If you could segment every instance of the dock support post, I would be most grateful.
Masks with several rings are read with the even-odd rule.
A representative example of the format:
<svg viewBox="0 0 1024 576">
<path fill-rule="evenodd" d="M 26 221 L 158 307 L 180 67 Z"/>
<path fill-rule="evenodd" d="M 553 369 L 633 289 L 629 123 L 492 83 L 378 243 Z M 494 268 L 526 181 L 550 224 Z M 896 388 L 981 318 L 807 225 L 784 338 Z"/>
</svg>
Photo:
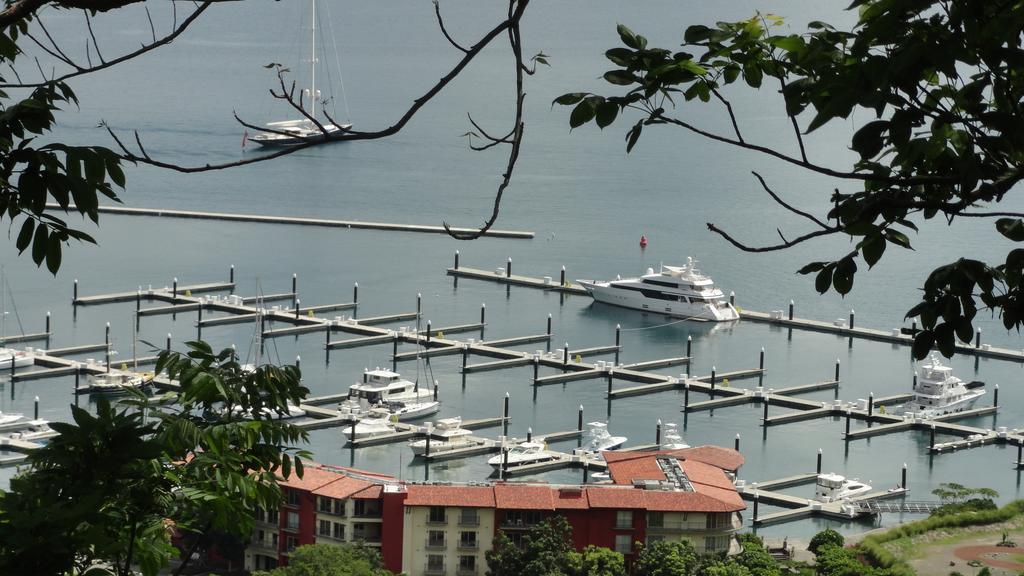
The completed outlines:
<svg viewBox="0 0 1024 576">
<path fill-rule="evenodd" d="M 481 305 L 480 312 L 480 324 L 483 325 L 486 323 L 486 303 L 482 303 Z"/>
<path fill-rule="evenodd" d="M 457 270 L 459 269 L 460 252 L 457 250 L 455 251 L 454 260 L 454 269 Z"/>
<path fill-rule="evenodd" d="M 74 390 L 76 394 L 78 393 L 80 382 L 81 367 L 79 363 L 75 362 L 74 365 L 75 372 L 74 373 L 75 378 L 74 383 Z"/>
<path fill-rule="evenodd" d="M 737 433 L 734 440 L 734 450 L 738 452 L 740 451 L 740 441 L 741 437 L 740 433 Z"/>
<path fill-rule="evenodd" d="M 976 328 L 975 348 L 980 348 L 981 342 L 981 335 L 982 331 L 980 327 Z"/>
<path fill-rule="evenodd" d="M 202 304 L 201 301 L 197 310 L 197 340 L 202 340 Z"/>
<path fill-rule="evenodd" d="M 174 277 L 176 278 L 173 278 L 172 291 L 172 304 L 176 304 L 177 296 L 178 278 Z"/>
<path fill-rule="evenodd" d="M 12 387 L 12 393 L 13 395 L 13 390 L 15 377 L 16 367 L 15 357 L 12 355 L 9 373 L 9 379 L 11 383 Z"/>
<path fill-rule="evenodd" d="M 38 396 L 35 396 L 34 401 L 34 415 L 33 419 L 38 421 L 39 417 L 39 404 L 40 400 Z"/>
<path fill-rule="evenodd" d="M 538 378 L 539 372 L 539 358 L 535 355 L 533 358 L 533 379 L 535 383 Z"/>
<path fill-rule="evenodd" d="M 566 284 L 566 269 L 564 265 L 561 266 L 560 279 L 560 286 L 565 288 Z"/>
<path fill-rule="evenodd" d="M 770 402 L 770 396 L 765 394 L 762 401 L 763 407 L 763 425 L 766 426 L 767 424 L 768 415 Z"/>
<path fill-rule="evenodd" d="M 610 369 L 607 373 L 607 396 L 610 400 L 612 398 L 613 378 L 613 373 Z"/>
<path fill-rule="evenodd" d="M 532 442 L 532 427 L 528 427 L 527 434 L 527 442 Z"/>
<path fill-rule="evenodd" d="M 762 370 L 764 369 L 765 354 L 765 350 L 763 346 L 760 351 L 759 360 L 759 369 Z"/>
<path fill-rule="evenodd" d="M 869 418 L 873 416 L 874 398 L 873 392 L 869 392 L 868 405 L 868 414 Z"/>
<path fill-rule="evenodd" d="M 838 357 L 836 360 L 834 374 L 834 380 L 838 382 L 840 379 L 840 360 Z"/>
<path fill-rule="evenodd" d="M 232 264 L 229 269 L 229 282 L 233 284 L 234 284 L 235 280 L 235 266 Z"/>
<path fill-rule="evenodd" d="M 46 345 L 47 349 L 50 347 L 51 331 L 51 312 L 47 310 L 45 321 Z"/>
<path fill-rule="evenodd" d="M 794 307 L 795 303 L 792 299 L 789 304 L 788 317 L 789 320 L 793 320 L 794 314 Z"/>
<path fill-rule="evenodd" d="M 137 314 L 140 311 L 141 307 L 141 295 L 142 297 L 141 287 L 137 290 L 136 299 L 136 310 Z"/>
<path fill-rule="evenodd" d="M 168 352 L 171 350 L 171 344 L 172 334 L 168 332 L 166 339 L 166 347 L 165 347 Z"/>
<path fill-rule="evenodd" d="M 855 313 L 855 312 L 852 308 L 849 315 L 849 329 L 852 330 L 854 329 Z"/>
<path fill-rule="evenodd" d="M 690 385 L 688 380 L 684 380 L 684 402 L 683 404 L 684 412 L 688 411 L 689 399 Z"/>
<path fill-rule="evenodd" d="M 820 475 L 822 470 L 822 466 L 823 452 L 820 447 L 817 452 L 816 473 Z"/>
<path fill-rule="evenodd" d="M 426 434 L 425 443 L 425 455 L 428 459 L 430 455 L 431 441 L 431 435 L 429 432 Z"/>
<path fill-rule="evenodd" d="M 916 371 L 915 373 L 912 380 L 912 390 L 916 389 L 917 385 L 918 375 L 917 377 Z"/>
<path fill-rule="evenodd" d="M 508 464 L 508 454 L 509 450 L 503 447 L 502 470 L 501 479 L 507 478 Z"/>
<path fill-rule="evenodd" d="M 355 282 L 353 286 L 353 304 L 358 305 L 359 291 L 359 287 L 358 282 Z"/>
<path fill-rule="evenodd" d="M 426 333 L 426 341 L 429 345 L 430 339 L 431 341 L 432 324 L 431 320 L 427 320 Z"/>
<path fill-rule="evenodd" d="M 1016 465 L 1019 467 L 1020 465 L 1021 467 L 1022 459 L 1024 459 L 1024 445 L 1020 444 L 1018 444 L 1018 452 Z"/>
<path fill-rule="evenodd" d="M 301 300 L 297 298 L 295 300 L 295 308 L 294 313 L 295 319 L 299 319 L 300 313 Z"/>
<path fill-rule="evenodd" d="M 506 265 L 506 278 L 511 278 L 512 274 L 512 261 L 511 257 L 508 257 Z"/>
<path fill-rule="evenodd" d="M 569 361 L 569 347 L 567 341 L 564 345 L 563 352 L 563 365 L 568 365 Z"/>
<path fill-rule="evenodd" d="M 503 402 L 503 411 L 502 434 L 503 436 L 507 436 L 508 432 L 509 413 L 510 397 L 509 393 L 506 391 Z"/>
<path fill-rule="evenodd" d="M 905 490 L 907 489 L 907 464 L 903 463 L 901 471 L 901 482 L 900 487 Z"/>
<path fill-rule="evenodd" d="M 76 278 L 73 283 L 73 305 L 77 305 L 78 299 L 78 279 Z"/>
<path fill-rule="evenodd" d="M 297 355 L 295 363 L 296 369 L 301 370 L 301 355 Z"/>
<path fill-rule="evenodd" d="M 292 278 L 292 287 L 291 292 L 294 300 L 297 295 L 297 273 L 293 273 Z"/>
<path fill-rule="evenodd" d="M 993 405 L 994 407 L 998 407 L 999 403 L 998 404 L 999 396 L 999 385 L 995 383 L 994 388 L 994 392 Z"/>
<path fill-rule="evenodd" d="M 690 335 L 689 334 L 687 338 L 686 355 L 688 359 L 692 359 L 692 354 L 691 356 L 692 348 L 692 336 Z M 692 373 L 692 369 L 691 368 L 690 373 Z"/>
<path fill-rule="evenodd" d="M 655 445 L 660 447 L 661 443 L 662 431 L 662 422 L 659 418 L 656 423 L 655 440 Z"/>
<path fill-rule="evenodd" d="M 933 423 L 930 427 L 930 437 L 929 448 L 932 449 L 935 445 L 935 441 L 936 427 Z"/>
<path fill-rule="evenodd" d="M 350 443 L 354 449 L 356 438 L 356 430 L 357 420 L 353 419 L 350 424 L 350 436 L 349 434 Z"/>
<path fill-rule="evenodd" d="M 108 321 L 105 326 L 105 356 L 106 372 L 109 373 L 110 369 L 110 324 Z M 14 363 L 12 359 L 12 369 Z"/>
<path fill-rule="evenodd" d="M 730 305 L 735 305 L 735 293 L 734 291 L 730 291 L 729 301 Z"/>
<path fill-rule="evenodd" d="M 433 392 L 433 399 L 434 401 L 438 401 L 439 395 L 439 388 L 438 381 L 434 379 Z"/>
<path fill-rule="evenodd" d="M 582 432 L 583 428 L 584 412 L 584 408 L 581 403 L 578 407 L 578 417 L 577 430 Z"/>
<path fill-rule="evenodd" d="M 850 429 L 851 423 L 851 409 L 847 407 L 846 413 L 845 436 L 845 440 L 849 440 Z"/>
<path fill-rule="evenodd" d="M 615 365 L 618 366 L 620 358 L 620 349 L 621 325 L 617 323 L 615 333 L 615 344 L 616 348 L 615 353 Z"/>
<path fill-rule="evenodd" d="M 711 374 L 711 378 L 710 382 L 711 388 L 711 396 L 714 396 L 716 380 L 716 367 L 712 365 Z"/>
<path fill-rule="evenodd" d="M 759 496 L 757 492 L 755 492 L 754 495 L 753 517 L 753 521 L 756 523 L 758 516 L 759 500 Z"/>
</svg>

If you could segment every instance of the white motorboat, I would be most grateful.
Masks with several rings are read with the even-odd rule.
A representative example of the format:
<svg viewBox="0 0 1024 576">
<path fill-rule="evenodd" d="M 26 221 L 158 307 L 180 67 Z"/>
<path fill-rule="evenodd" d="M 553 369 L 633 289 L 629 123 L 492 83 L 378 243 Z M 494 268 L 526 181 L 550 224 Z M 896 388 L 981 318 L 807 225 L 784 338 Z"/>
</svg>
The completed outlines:
<svg viewBox="0 0 1024 576">
<path fill-rule="evenodd" d="M 971 409 L 977 400 L 987 392 L 983 389 L 971 389 L 960 379 L 952 375 L 952 368 L 942 364 L 938 357 L 933 353 L 929 360 L 922 364 L 914 391 L 914 398 L 896 410 L 906 416 L 926 419 Z"/>
<path fill-rule="evenodd" d="M 544 444 L 533 442 L 525 442 L 512 447 L 507 450 L 507 463 L 511 466 L 551 460 L 557 457 L 557 454 L 547 450 Z M 488 464 L 494 467 L 501 467 L 506 460 L 506 453 L 502 453 L 488 459 Z"/>
<path fill-rule="evenodd" d="M 21 413 L 6 413 L 0 412 L 0 426 L 13 423 L 20 420 L 25 416 Z"/>
<path fill-rule="evenodd" d="M 648 311 L 675 317 L 709 321 L 730 321 L 739 319 L 739 314 L 720 289 L 714 286 L 712 279 L 702 274 L 696 267 L 697 261 L 688 256 L 686 265 L 679 267 L 662 265 L 657 273 L 651 268 L 647 268 L 647 273 L 637 278 L 620 278 L 611 281 L 577 280 L 596 301 L 623 307 Z"/>
<path fill-rule="evenodd" d="M 263 415 L 263 419 L 286 419 L 302 417 L 306 415 L 306 411 L 296 405 L 286 404 L 286 412 L 280 415 L 269 407 L 263 407 L 260 411 Z M 237 406 L 232 409 L 232 413 L 241 416 L 242 418 L 251 420 L 253 419 L 251 411 L 243 410 Z"/>
<path fill-rule="evenodd" d="M 38 419 L 27 422 L 26 427 L 15 432 L 11 432 L 8 436 L 9 438 L 27 441 L 37 440 L 54 436 L 56 433 L 49 425 L 47 420 Z"/>
<path fill-rule="evenodd" d="M 0 347 L 0 371 L 9 371 L 13 362 L 15 368 L 30 366 L 34 364 L 34 359 L 28 352 L 6 347 Z"/>
<path fill-rule="evenodd" d="M 427 431 L 430 436 L 430 449 L 431 453 L 445 452 L 470 445 L 475 443 L 473 439 L 473 431 L 461 428 L 462 421 L 461 417 L 438 419 L 436 425 Z M 411 441 L 410 446 L 414 454 L 418 456 L 426 453 L 427 441 L 425 438 Z"/>
<path fill-rule="evenodd" d="M 420 402 L 392 402 L 387 405 L 386 409 L 388 413 L 399 421 L 408 421 L 420 419 L 435 414 L 440 411 L 441 405 L 439 401 L 428 400 Z"/>
<path fill-rule="evenodd" d="M 684 441 L 682 436 L 678 432 L 677 424 L 673 423 L 667 423 L 663 425 L 662 440 L 660 447 L 663 450 L 675 450 L 689 448 L 690 446 Z"/>
<path fill-rule="evenodd" d="M 316 84 L 317 74 L 318 54 L 326 56 L 326 46 L 318 45 L 317 24 L 317 0 L 310 0 L 310 13 L 309 28 L 310 34 L 309 87 L 302 89 L 297 103 L 302 105 L 304 117 L 299 119 L 272 122 L 265 124 L 265 130 L 251 136 L 247 134 L 245 139 L 265 147 L 281 147 L 294 146 L 310 142 L 321 142 L 326 140 L 332 135 L 350 130 L 352 126 L 350 123 L 336 123 L 331 118 L 336 116 L 336 110 L 329 117 L 325 109 L 327 105 L 333 102 L 333 98 L 324 98 Z M 337 61 L 337 47 L 335 42 L 335 55 Z M 330 24 L 329 14 L 325 21 Z M 321 45 L 325 35 L 321 34 Z M 320 115 L 318 118 L 318 104 L 320 108 Z M 340 69 L 337 73 L 340 81 Z"/>
<path fill-rule="evenodd" d="M 580 454 L 599 455 L 602 451 L 613 450 L 622 446 L 628 439 L 622 436 L 612 436 L 608 431 L 606 423 L 602 422 L 589 422 L 588 438 L 587 442 L 581 447 L 574 450 L 574 454 Z"/>
<path fill-rule="evenodd" d="M 354 429 L 351 425 L 343 426 L 342 432 L 350 442 L 353 439 L 360 439 L 388 434 L 395 432 L 394 421 L 389 417 L 367 417 L 361 419 L 355 424 Z"/>
<path fill-rule="evenodd" d="M 825 503 L 839 501 L 866 494 L 871 491 L 872 487 L 860 481 L 856 478 L 852 479 L 848 479 L 841 475 L 832 473 L 826 474 L 819 474 L 816 481 L 815 500 Z"/>
<path fill-rule="evenodd" d="M 350 385 L 349 392 L 350 398 L 361 401 L 365 401 L 367 407 L 385 404 L 392 402 L 422 402 L 429 401 L 434 393 L 427 387 L 418 388 L 415 383 L 401 378 L 399 374 L 389 370 L 377 368 L 378 369 L 363 372 L 363 382 Z"/>
<path fill-rule="evenodd" d="M 116 371 L 118 372 L 105 372 L 94 374 L 90 374 L 87 378 L 87 385 L 88 393 L 92 395 L 116 395 L 128 393 L 130 389 L 141 389 L 147 386 L 150 381 L 145 375 L 128 372 Z"/>
</svg>

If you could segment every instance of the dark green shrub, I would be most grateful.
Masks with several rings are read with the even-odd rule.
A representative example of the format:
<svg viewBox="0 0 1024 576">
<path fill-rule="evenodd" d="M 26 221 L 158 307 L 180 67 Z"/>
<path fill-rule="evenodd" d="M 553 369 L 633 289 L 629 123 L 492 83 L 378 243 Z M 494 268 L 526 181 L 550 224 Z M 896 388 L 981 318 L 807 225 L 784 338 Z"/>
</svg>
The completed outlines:
<svg viewBox="0 0 1024 576">
<path fill-rule="evenodd" d="M 827 544 L 835 545 L 841 548 L 843 547 L 845 541 L 843 536 L 835 530 L 827 529 L 820 532 L 813 537 L 809 543 L 808 550 L 817 555 L 819 548 Z"/>
</svg>

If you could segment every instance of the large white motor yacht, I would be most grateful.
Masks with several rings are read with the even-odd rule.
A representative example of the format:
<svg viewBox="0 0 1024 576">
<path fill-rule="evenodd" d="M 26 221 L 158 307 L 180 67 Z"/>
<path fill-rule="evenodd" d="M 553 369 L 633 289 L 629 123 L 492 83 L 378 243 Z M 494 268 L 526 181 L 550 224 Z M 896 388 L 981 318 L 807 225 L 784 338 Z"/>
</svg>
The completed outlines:
<svg viewBox="0 0 1024 576">
<path fill-rule="evenodd" d="M 432 398 L 433 393 L 429 386 L 417 387 L 415 383 L 401 378 L 399 374 L 389 370 L 377 368 L 378 369 L 363 371 L 363 381 L 350 386 L 350 398 L 364 401 L 369 406 L 384 404 L 395 401 L 402 402 L 426 402 Z"/>
<path fill-rule="evenodd" d="M 930 418 L 971 409 L 977 400 L 987 392 L 983 389 L 969 389 L 962 380 L 952 375 L 952 368 L 942 364 L 938 357 L 933 353 L 930 359 L 922 364 L 914 391 L 914 398 L 899 409 L 904 415 L 923 418 Z"/>
<path fill-rule="evenodd" d="M 24 417 L 22 413 L 6 413 L 0 412 L 0 425 L 11 424 L 20 420 Z"/>
<path fill-rule="evenodd" d="M 834 502 L 866 494 L 871 491 L 872 487 L 860 481 L 856 478 L 852 479 L 848 479 L 841 475 L 832 473 L 826 474 L 819 474 L 816 481 L 815 500 L 826 503 L 830 502 Z"/>
<path fill-rule="evenodd" d="M 145 375 L 128 372 L 105 372 L 87 375 L 87 384 L 90 395 L 115 395 L 126 394 L 131 389 L 140 389 L 145 387 L 151 382 Z"/>
<path fill-rule="evenodd" d="M 507 450 L 507 463 L 511 466 L 538 462 L 550 460 L 556 458 L 556 454 L 547 450 L 544 444 L 535 442 L 525 442 L 512 447 Z M 488 464 L 494 467 L 501 467 L 506 460 L 506 455 L 502 453 L 488 459 Z"/>
<path fill-rule="evenodd" d="M 354 431 L 352 426 L 343 426 L 342 433 L 351 441 L 354 433 L 354 439 L 359 439 L 389 434 L 395 432 L 394 421 L 389 417 L 384 416 L 380 417 L 367 417 L 360 420 L 355 424 Z"/>
<path fill-rule="evenodd" d="M 612 436 L 607 429 L 607 424 L 603 422 L 589 422 L 588 441 L 581 447 L 574 450 L 575 454 L 585 454 L 596 455 L 603 451 L 613 450 L 622 446 L 628 439 L 622 436 Z"/>
<path fill-rule="evenodd" d="M 651 268 L 647 268 L 647 273 L 638 278 L 620 278 L 611 281 L 577 280 L 596 301 L 623 307 L 648 311 L 675 317 L 709 321 L 729 321 L 739 319 L 739 313 L 728 301 L 721 290 L 714 286 L 712 279 L 702 274 L 696 267 L 697 261 L 688 256 L 686 265 L 679 267 L 662 265 L 657 273 Z"/>
<path fill-rule="evenodd" d="M 663 426 L 663 430 L 660 449 L 665 450 L 673 450 L 689 448 L 690 446 L 684 440 L 678 431 L 677 423 L 665 423 Z"/>
<path fill-rule="evenodd" d="M 449 451 L 474 444 L 473 432 L 461 427 L 462 421 L 461 417 L 438 419 L 436 425 L 427 431 L 430 436 L 430 450 L 432 454 Z M 425 438 L 411 441 L 410 446 L 414 454 L 418 456 L 426 453 L 427 441 Z"/>
</svg>

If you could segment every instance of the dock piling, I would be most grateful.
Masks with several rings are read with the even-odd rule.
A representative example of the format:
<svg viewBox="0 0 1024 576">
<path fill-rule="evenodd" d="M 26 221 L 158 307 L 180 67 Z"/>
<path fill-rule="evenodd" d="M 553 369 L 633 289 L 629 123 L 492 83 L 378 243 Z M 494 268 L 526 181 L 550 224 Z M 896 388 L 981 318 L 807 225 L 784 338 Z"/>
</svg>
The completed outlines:
<svg viewBox="0 0 1024 576">
<path fill-rule="evenodd" d="M 759 360 L 759 369 L 762 370 L 764 369 L 765 354 L 765 350 L 763 346 L 760 351 Z"/>
<path fill-rule="evenodd" d="M 510 402 L 510 396 L 508 392 L 506 392 L 503 402 L 503 412 L 502 435 L 507 437 L 508 431 L 509 416 Z"/>
<path fill-rule="evenodd" d="M 568 365 L 569 361 L 569 346 L 567 342 L 565 342 L 563 350 L 563 365 Z"/>
<path fill-rule="evenodd" d="M 684 403 L 683 401 L 684 414 L 688 410 L 689 404 L 689 400 L 690 384 L 688 380 L 684 380 Z"/>
<path fill-rule="evenodd" d="M 994 387 L 994 391 L 993 406 L 998 407 L 999 393 L 999 385 L 995 383 Z"/>
<path fill-rule="evenodd" d="M 692 347 L 692 335 L 688 335 L 687 338 L 686 354 L 687 358 L 692 358 L 692 353 L 691 355 Z M 692 369 L 691 368 L 690 373 L 692 373 Z"/>
<path fill-rule="evenodd" d="M 80 364 L 76 362 L 74 365 L 74 374 L 75 378 L 74 383 L 74 388 L 76 395 L 80 385 L 80 377 L 81 371 Z"/>
<path fill-rule="evenodd" d="M 547 318 L 547 322 L 546 333 L 549 337 L 552 333 L 552 314 L 549 313 Z"/>
<path fill-rule="evenodd" d="M 712 397 L 714 396 L 716 381 L 716 367 L 712 365 L 710 382 L 711 392 Z"/>
<path fill-rule="evenodd" d="M 900 487 L 905 490 L 907 489 L 907 464 L 903 463 L 901 471 L 901 480 Z"/>
<path fill-rule="evenodd" d="M 655 445 L 660 447 L 661 443 L 662 431 L 662 422 L 659 418 L 656 423 L 655 440 Z"/>
<path fill-rule="evenodd" d="M 434 401 L 438 401 L 439 395 L 439 388 L 438 381 L 434 379 L 433 392 L 433 399 Z"/>
<path fill-rule="evenodd" d="M 46 345 L 47 349 L 50 347 L 51 329 L 51 312 L 47 310 L 45 321 Z"/>
<path fill-rule="evenodd" d="M 73 283 L 73 304 L 77 304 L 78 298 L 78 279 L 76 278 Z"/>
<path fill-rule="evenodd" d="M 869 418 L 873 416 L 874 398 L 873 392 L 869 392 L 868 405 L 868 416 Z"/>
<path fill-rule="evenodd" d="M 480 312 L 480 324 L 483 325 L 486 323 L 486 303 L 482 303 L 481 305 Z"/>
<path fill-rule="evenodd" d="M 201 302 L 197 310 L 197 340 L 202 340 L 202 304 Z"/>
<path fill-rule="evenodd" d="M 297 320 L 300 316 L 300 312 L 301 300 L 297 298 L 295 300 L 295 305 L 294 316 Z"/>
<path fill-rule="evenodd" d="M 294 298 L 297 293 L 297 273 L 293 273 L 292 278 L 292 282 L 291 286 L 292 286 L 291 292 Z"/>
<path fill-rule="evenodd" d="M 795 304 L 793 300 L 791 300 L 789 304 L 789 313 L 788 318 L 789 320 L 793 320 L 794 316 L 794 308 Z"/>
<path fill-rule="evenodd" d="M 425 456 L 429 458 L 430 454 L 431 442 L 431 437 L 432 435 L 428 433 L 426 436 L 425 441 Z"/>
<path fill-rule="evenodd" d="M 584 412 L 584 408 L 581 403 L 578 407 L 578 417 L 577 430 L 582 432 L 583 428 Z"/>
<path fill-rule="evenodd" d="M 735 305 L 735 293 L 734 291 L 730 291 L 729 301 L 730 305 Z"/>
<path fill-rule="evenodd" d="M 566 285 L 566 269 L 564 265 L 561 266 L 560 279 L 560 286 L 565 287 Z"/>
<path fill-rule="evenodd" d="M 615 353 L 615 365 L 619 365 L 620 355 L 620 347 L 621 325 L 617 323 L 615 333 L 615 344 L 616 348 Z"/>
<path fill-rule="evenodd" d="M 534 355 L 533 360 L 533 379 L 535 383 L 538 378 L 539 374 L 539 357 L 536 355 Z"/>
<path fill-rule="evenodd" d="M 982 330 L 979 326 L 976 330 L 975 347 L 976 348 L 980 348 L 981 346 L 981 336 Z"/>
<path fill-rule="evenodd" d="M 456 249 L 454 256 L 454 269 L 459 269 L 460 252 Z"/>
<path fill-rule="evenodd" d="M 512 261 L 511 257 L 508 257 L 506 265 L 506 278 L 511 278 L 512 274 Z"/>
<path fill-rule="evenodd" d="M 854 324 L 855 316 L 855 312 L 852 308 L 849 315 L 849 329 L 853 330 L 855 326 Z"/>
<path fill-rule="evenodd" d="M 820 475 L 822 470 L 822 466 L 823 452 L 820 447 L 817 452 L 816 473 Z"/>
<path fill-rule="evenodd" d="M 837 358 L 835 363 L 834 380 L 839 381 L 840 379 L 840 360 L 841 359 Z"/>
<path fill-rule="evenodd" d="M 753 520 L 756 524 L 758 518 L 759 496 L 755 490 L 753 498 L 754 503 L 753 508 Z"/>
<path fill-rule="evenodd" d="M 526 435 L 527 442 L 532 442 L 532 427 L 528 427 L 527 432 L 527 437 Z"/>
<path fill-rule="evenodd" d="M 177 297 L 178 278 L 176 276 L 174 279 L 173 277 L 172 294 L 172 303 L 176 303 Z"/>
<path fill-rule="evenodd" d="M 847 408 L 846 412 L 845 435 L 846 439 L 849 439 L 851 423 L 851 409 Z"/>
<path fill-rule="evenodd" d="M 740 451 L 740 443 L 741 437 L 740 433 L 737 433 L 734 440 L 734 450 L 738 452 Z"/>
<path fill-rule="evenodd" d="M 105 356 L 106 372 L 110 372 L 110 324 L 108 321 L 105 326 Z M 13 366 L 13 359 L 12 361 L 12 368 Z"/>
<path fill-rule="evenodd" d="M 301 355 L 297 355 L 295 363 L 296 369 L 301 370 Z"/>
<path fill-rule="evenodd" d="M 136 296 L 136 310 L 137 314 L 140 311 L 141 307 L 141 297 L 142 295 L 141 286 L 140 286 L 137 291 Z"/>
<path fill-rule="evenodd" d="M 39 404 L 40 400 L 38 396 L 35 396 L 34 401 L 34 414 L 33 419 L 38 421 L 39 417 Z"/>
<path fill-rule="evenodd" d="M 608 370 L 606 374 L 607 374 L 607 395 L 610 400 L 612 396 L 613 382 L 613 374 L 611 370 Z"/>
<path fill-rule="evenodd" d="M 229 269 L 229 282 L 233 284 L 234 283 L 235 271 L 235 266 L 232 264 Z"/>
<path fill-rule="evenodd" d="M 358 282 L 355 282 L 353 286 L 353 303 L 357 305 L 358 305 L 358 299 L 359 287 Z"/>
<path fill-rule="evenodd" d="M 935 441 L 936 427 L 934 423 L 930 425 L 930 436 L 929 447 L 930 449 L 935 446 Z"/>
<path fill-rule="evenodd" d="M 913 376 L 912 383 L 912 390 L 916 389 L 918 377 L 916 371 Z"/>
<path fill-rule="evenodd" d="M 172 334 L 168 332 L 166 339 L 166 351 L 170 352 L 171 348 L 171 344 Z"/>
<path fill-rule="evenodd" d="M 431 338 L 432 324 L 431 320 L 427 320 L 426 331 L 426 341 L 429 345 Z"/>
<path fill-rule="evenodd" d="M 422 295 L 421 293 L 417 293 L 416 306 L 416 310 L 417 318 L 418 320 L 421 314 Z"/>
<path fill-rule="evenodd" d="M 763 407 L 763 426 L 767 427 L 768 416 L 770 401 L 770 396 L 766 393 L 764 394 L 762 403 Z"/>
</svg>

